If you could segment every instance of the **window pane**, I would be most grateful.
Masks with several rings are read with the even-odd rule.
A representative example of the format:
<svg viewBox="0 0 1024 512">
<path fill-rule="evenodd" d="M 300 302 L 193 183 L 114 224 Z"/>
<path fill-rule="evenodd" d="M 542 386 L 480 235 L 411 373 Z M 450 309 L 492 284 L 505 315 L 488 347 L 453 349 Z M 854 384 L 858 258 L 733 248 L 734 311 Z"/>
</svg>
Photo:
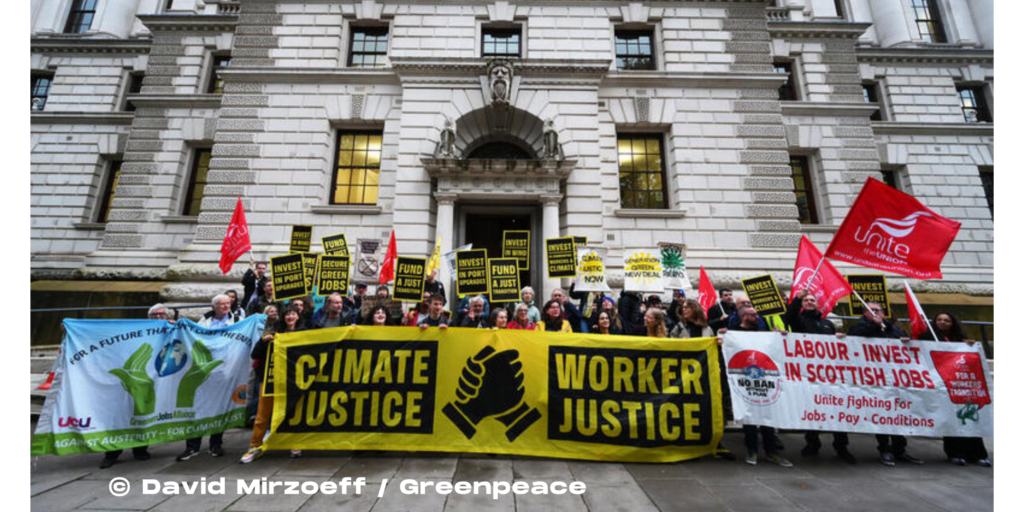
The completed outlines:
<svg viewBox="0 0 1024 512">
<path fill-rule="evenodd" d="M 621 203 L 624 208 L 667 208 L 667 202 L 664 193 L 664 172 L 662 167 L 661 134 L 620 134 L 618 139 L 619 161 L 619 170 Z"/>
<path fill-rule="evenodd" d="M 335 204 L 376 204 L 381 154 L 382 136 L 379 131 L 375 133 L 363 132 L 338 132 L 338 155 L 334 179 L 334 193 L 330 201 Z"/>
<path fill-rule="evenodd" d="M 353 27 L 349 60 L 350 67 L 374 67 L 383 66 L 387 51 L 388 37 L 388 29 L 384 27 Z"/>
<path fill-rule="evenodd" d="M 811 181 L 809 165 L 807 157 L 799 156 L 791 156 L 790 162 L 794 184 L 794 190 L 796 197 L 796 204 L 798 208 L 799 219 L 802 224 L 817 224 L 818 220 Z"/>
<path fill-rule="evenodd" d="M 200 211 L 201 200 L 204 196 L 211 155 L 211 149 L 198 149 L 194 157 L 193 168 L 191 174 L 185 202 L 185 206 L 184 215 L 195 216 L 199 215 Z"/>
<path fill-rule="evenodd" d="M 653 46 L 653 31 L 637 31 L 617 30 L 615 34 L 616 61 L 618 69 L 654 69 Z"/>
</svg>

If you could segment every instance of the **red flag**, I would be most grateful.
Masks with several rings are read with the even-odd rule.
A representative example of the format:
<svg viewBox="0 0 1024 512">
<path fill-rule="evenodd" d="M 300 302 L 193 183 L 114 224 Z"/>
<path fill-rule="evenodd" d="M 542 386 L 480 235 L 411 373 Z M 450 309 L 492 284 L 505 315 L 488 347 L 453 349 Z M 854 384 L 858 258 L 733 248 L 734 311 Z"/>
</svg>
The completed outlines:
<svg viewBox="0 0 1024 512">
<path fill-rule="evenodd" d="M 239 197 L 231 220 L 221 247 L 221 257 L 219 266 L 225 276 L 229 271 L 236 260 L 251 249 L 249 230 L 245 216 L 241 197 Z"/>
<path fill-rule="evenodd" d="M 906 299 L 911 327 L 911 331 L 912 339 L 918 339 L 920 335 L 928 331 L 930 327 L 926 316 L 920 304 L 908 283 L 904 280 Z"/>
<path fill-rule="evenodd" d="M 823 316 L 829 314 L 839 300 L 853 292 L 852 287 L 828 260 L 824 260 L 822 254 L 806 236 L 802 236 L 794 270 L 791 299 L 795 299 L 798 291 L 806 289 L 817 298 L 819 310 Z M 808 287 L 808 282 L 814 274 L 814 279 Z"/>
<path fill-rule="evenodd" d="M 826 257 L 921 279 L 942 278 L 940 265 L 960 227 L 960 223 L 939 215 L 911 196 L 894 189 L 870 177 L 861 191 L 825 253 Z"/>
<path fill-rule="evenodd" d="M 396 240 L 394 231 L 392 231 L 387 251 L 382 264 L 379 276 L 379 284 L 384 284 L 394 279 L 394 267 L 397 256 L 397 251 Z"/>
<path fill-rule="evenodd" d="M 698 300 L 706 315 L 707 315 L 710 309 L 714 306 L 717 301 L 717 294 L 702 265 L 701 264 L 700 272 L 700 276 L 698 292 Z"/>
</svg>

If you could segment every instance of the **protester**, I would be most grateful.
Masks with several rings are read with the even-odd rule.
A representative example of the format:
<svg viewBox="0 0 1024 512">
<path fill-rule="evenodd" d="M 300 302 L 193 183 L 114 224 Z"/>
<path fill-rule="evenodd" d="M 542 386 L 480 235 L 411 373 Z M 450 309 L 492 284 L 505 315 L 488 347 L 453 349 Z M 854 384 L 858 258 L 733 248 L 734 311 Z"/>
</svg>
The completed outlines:
<svg viewBox="0 0 1024 512">
<path fill-rule="evenodd" d="M 368 288 L 365 282 L 357 281 L 354 287 L 354 291 L 352 295 L 344 300 L 344 309 L 350 311 L 357 311 L 361 310 L 362 304 L 362 300 L 366 297 L 366 293 Z"/>
<path fill-rule="evenodd" d="M 525 303 L 518 303 L 515 310 L 515 315 L 512 321 L 508 322 L 507 327 L 508 329 L 519 330 L 527 330 L 531 331 L 536 329 L 536 325 L 530 318 L 530 314 L 531 306 L 529 306 Z"/>
<path fill-rule="evenodd" d="M 402 325 L 409 326 L 417 326 L 420 316 L 428 314 L 432 295 L 430 291 L 424 291 L 422 301 L 416 304 L 414 308 L 406 316 Z"/>
<path fill-rule="evenodd" d="M 163 304 L 159 303 L 152 306 L 148 311 L 148 319 L 155 320 L 163 320 L 174 323 L 174 320 L 168 320 L 168 315 L 166 307 Z M 104 457 L 99 466 L 100 469 L 106 469 L 114 465 L 123 451 L 119 449 L 105 452 Z M 148 451 L 148 445 L 132 448 L 133 456 L 136 460 L 142 461 L 149 460 L 151 457 Z"/>
<path fill-rule="evenodd" d="M 535 297 L 535 293 L 532 287 L 526 286 L 521 291 L 521 297 L 522 301 L 519 304 L 525 304 L 528 309 L 528 317 L 530 322 L 534 324 L 540 321 L 541 317 L 540 311 L 537 307 L 534 301 Z M 518 303 L 517 305 L 517 310 L 518 310 Z"/>
<path fill-rule="evenodd" d="M 733 300 L 736 309 L 728 316 L 726 328 L 735 329 L 740 323 L 740 318 L 738 314 L 738 309 L 744 307 L 753 307 L 752 301 L 744 295 L 736 295 Z M 765 318 L 758 314 L 758 324 L 764 327 L 764 330 L 773 330 Z M 709 326 L 711 323 L 709 319 Z"/>
<path fill-rule="evenodd" d="M 562 311 L 565 318 L 569 323 L 573 332 L 587 332 L 581 329 L 584 324 L 582 314 L 578 308 L 569 300 L 569 297 L 564 290 L 559 288 L 554 290 L 551 297 L 554 300 L 558 300 L 561 306 Z"/>
<path fill-rule="evenodd" d="M 471 307 L 471 300 L 477 297 L 483 298 L 483 310 L 482 312 L 483 318 L 487 318 L 490 313 L 490 303 L 484 295 L 472 296 L 467 294 L 461 298 L 455 318 L 455 325 L 460 327 Z"/>
<path fill-rule="evenodd" d="M 623 332 L 631 334 L 637 329 L 643 327 L 643 312 L 641 306 L 641 298 L 637 292 L 627 291 L 623 291 L 619 298 L 618 315 L 621 320 L 623 327 Z"/>
<path fill-rule="evenodd" d="M 338 293 L 332 293 L 326 300 L 324 308 L 324 314 L 321 314 L 315 323 L 311 328 L 318 329 L 344 326 L 349 324 L 344 323 L 342 316 L 343 302 L 342 296 Z"/>
<path fill-rule="evenodd" d="M 985 467 L 993 467 L 982 437 L 943 437 L 943 448 L 946 455 L 953 464 L 960 466 L 964 466 L 969 463 L 976 463 Z M 927 331 L 918 336 L 918 340 L 929 341 L 935 341 L 936 334 L 940 342 L 963 342 L 973 346 L 975 341 L 967 338 L 957 317 L 950 313 L 939 313 L 931 322 L 935 335 L 931 331 Z"/>
<path fill-rule="evenodd" d="M 268 305 L 273 304 L 277 305 L 279 310 L 283 309 L 283 304 L 273 301 L 273 282 L 270 278 L 263 282 L 262 293 L 254 301 L 250 303 L 246 310 L 247 317 L 257 314 L 265 309 Z"/>
<path fill-rule="evenodd" d="M 506 309 L 502 308 L 494 308 L 491 313 L 489 324 L 491 329 L 506 329 L 508 324 L 508 314 Z"/>
<path fill-rule="evenodd" d="M 592 327 L 591 331 L 595 332 L 599 330 L 600 317 L 601 313 L 607 314 L 609 321 L 609 332 L 603 332 L 601 333 L 619 335 L 626 334 L 624 331 L 624 326 L 618 315 L 615 305 L 614 299 L 608 296 L 601 297 L 600 307 L 595 310 L 591 323 Z"/>
<path fill-rule="evenodd" d="M 568 297 L 579 301 L 578 307 L 576 307 L 580 314 L 580 331 L 576 332 L 589 332 L 589 323 L 585 313 L 589 304 L 592 292 L 582 291 L 576 291 L 575 288 L 576 281 L 574 280 L 571 284 L 568 293 Z M 602 295 L 599 292 L 598 295 Z"/>
<path fill-rule="evenodd" d="M 685 291 L 676 289 L 673 292 L 672 302 L 668 306 L 666 312 L 666 325 L 670 332 L 671 333 L 679 323 L 683 315 L 683 310 L 686 299 Z"/>
<path fill-rule="evenodd" d="M 246 311 L 252 301 L 263 295 L 263 282 L 271 280 L 266 274 L 267 264 L 263 262 L 256 262 L 250 258 L 250 267 L 244 275 L 241 281 L 243 286 L 244 296 L 241 305 Z"/>
<path fill-rule="evenodd" d="M 459 324 L 459 327 L 478 328 L 484 328 L 488 327 L 487 318 L 487 314 L 484 310 L 484 304 L 486 299 L 481 295 L 473 296 L 469 301 L 469 308 Z"/>
<path fill-rule="evenodd" d="M 257 374 L 257 361 L 254 359 L 247 387 L 247 400 L 246 404 L 248 417 L 247 426 L 251 427 L 258 412 L 258 402 L 261 391 L 260 383 L 263 376 Z M 279 324 L 279 311 L 277 305 L 271 304 L 264 309 L 263 314 L 267 317 L 263 331 L 263 335 L 272 334 L 276 332 Z"/>
<path fill-rule="evenodd" d="M 747 453 L 745 461 L 750 465 L 757 465 L 759 460 L 758 451 L 758 432 L 760 432 L 766 459 L 784 468 L 790 468 L 794 465 L 779 453 L 779 445 L 775 429 L 769 426 L 761 426 L 744 424 L 743 428 Z M 768 330 L 766 326 L 761 325 L 758 321 L 758 315 L 752 306 L 742 306 L 737 311 L 741 321 L 733 330 L 755 332 Z M 718 331 L 719 335 L 724 335 L 729 329 L 723 328 Z"/>
<path fill-rule="evenodd" d="M 387 308 L 381 305 L 373 307 L 367 315 L 367 317 L 363 323 L 364 325 L 381 326 L 385 326 L 389 325 L 389 312 Z"/>
<path fill-rule="evenodd" d="M 806 290 L 800 290 L 795 293 L 795 298 L 788 304 L 787 310 L 782 317 L 790 332 L 827 335 L 835 335 L 840 338 L 846 336 L 841 333 L 837 334 L 834 324 L 823 316 L 818 309 L 817 298 Z M 856 464 L 856 460 L 849 450 L 849 435 L 845 432 L 831 432 L 833 439 L 832 445 L 840 459 L 850 464 Z M 819 431 L 811 430 L 805 433 L 806 444 L 800 454 L 806 457 L 817 455 L 822 445 Z"/>
<path fill-rule="evenodd" d="M 562 302 L 557 299 L 552 299 L 545 303 L 542 314 L 542 320 L 536 323 L 536 330 L 539 331 L 553 332 L 572 333 L 573 331 L 569 322 L 564 317 L 562 310 Z"/>
<path fill-rule="evenodd" d="M 263 454 L 261 447 L 264 441 L 273 411 L 274 395 L 262 395 L 259 400 L 256 419 L 253 428 L 250 444 L 250 449 L 241 457 L 240 462 L 246 464 L 251 462 Z M 255 364 L 255 371 L 258 376 L 259 387 L 262 388 L 266 376 L 267 358 L 273 354 L 273 342 L 276 333 L 266 333 L 255 345 L 250 355 Z M 284 333 L 300 331 L 306 329 L 302 324 L 301 312 L 292 304 L 286 311 L 276 332 Z M 301 457 L 301 450 L 292 450 L 290 455 L 294 458 Z"/>
<path fill-rule="evenodd" d="M 432 296 L 436 295 L 440 295 L 446 304 L 446 294 L 444 286 L 441 282 L 436 280 L 437 271 L 436 269 L 427 273 L 424 285 L 424 290 Z"/>
<path fill-rule="evenodd" d="M 716 332 L 724 327 L 729 327 L 728 322 L 729 316 L 737 311 L 737 305 L 734 301 L 733 292 L 730 288 L 722 288 L 718 290 L 719 296 L 719 301 L 707 311 L 707 316 L 709 325 Z"/>
<path fill-rule="evenodd" d="M 644 316 L 644 323 L 647 337 L 666 338 L 668 334 L 665 322 L 665 315 L 663 311 L 656 307 L 647 310 Z"/>
<path fill-rule="evenodd" d="M 307 295 L 302 297 L 290 300 L 287 306 L 289 309 L 294 308 L 299 312 L 300 316 L 299 324 L 307 328 L 310 324 L 310 319 L 312 315 L 312 307 L 311 300 Z"/>
<path fill-rule="evenodd" d="M 445 300 L 441 295 L 433 295 L 431 298 L 429 314 L 419 317 L 418 323 L 419 329 L 425 329 L 429 327 L 438 327 L 441 329 L 447 329 L 450 320 L 445 316 L 443 311 Z"/>
<path fill-rule="evenodd" d="M 598 312 L 596 323 L 592 326 L 591 331 L 593 333 L 608 335 L 622 335 L 621 326 L 613 324 L 612 319 L 613 313 L 607 310 L 602 310 Z"/>
<path fill-rule="evenodd" d="M 376 287 L 375 293 L 375 297 L 390 298 L 390 293 L 389 288 L 387 284 L 381 284 Z"/>
<path fill-rule="evenodd" d="M 893 323 L 886 320 L 883 315 L 884 311 L 878 302 L 867 302 L 862 318 L 850 328 L 848 334 L 852 336 L 879 338 L 899 339 L 904 342 L 910 341 L 905 332 Z M 875 437 L 878 443 L 877 448 L 880 454 L 880 462 L 884 465 L 892 467 L 896 465 L 897 460 L 921 466 L 924 462 L 907 452 L 907 438 L 900 435 L 884 435 L 880 434 Z"/>
<path fill-rule="evenodd" d="M 238 322 L 245 318 L 245 312 L 239 301 L 236 290 L 229 290 L 224 293 L 231 299 L 230 312 L 234 319 L 234 322 Z"/>
<path fill-rule="evenodd" d="M 199 326 L 207 328 L 221 328 L 233 325 L 236 321 L 230 313 L 231 298 L 224 294 L 217 294 L 211 301 L 211 311 L 205 314 L 203 318 L 198 323 Z"/>
</svg>

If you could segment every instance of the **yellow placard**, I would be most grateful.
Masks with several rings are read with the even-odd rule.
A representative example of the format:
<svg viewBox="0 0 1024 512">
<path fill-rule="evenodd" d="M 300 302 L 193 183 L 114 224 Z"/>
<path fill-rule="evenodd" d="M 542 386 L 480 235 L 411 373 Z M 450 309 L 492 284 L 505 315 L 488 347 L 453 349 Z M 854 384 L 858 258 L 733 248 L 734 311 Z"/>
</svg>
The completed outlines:
<svg viewBox="0 0 1024 512">
<path fill-rule="evenodd" d="M 680 339 L 549 333 L 531 331 L 357 326 L 279 334 L 274 345 L 276 396 L 270 431 L 264 449 L 388 450 L 496 453 L 578 459 L 653 462 L 670 462 L 712 455 L 722 435 L 723 425 L 717 344 L 714 338 Z"/>
</svg>

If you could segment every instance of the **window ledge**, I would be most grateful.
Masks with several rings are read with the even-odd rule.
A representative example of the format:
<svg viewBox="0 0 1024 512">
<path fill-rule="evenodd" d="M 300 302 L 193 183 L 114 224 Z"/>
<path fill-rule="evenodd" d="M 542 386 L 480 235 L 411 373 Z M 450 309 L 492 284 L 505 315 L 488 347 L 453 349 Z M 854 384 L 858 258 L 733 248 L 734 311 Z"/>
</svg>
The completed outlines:
<svg viewBox="0 0 1024 512">
<path fill-rule="evenodd" d="M 802 224 L 800 231 L 807 233 L 834 233 L 838 230 L 839 226 L 817 224 L 809 225 Z"/>
<path fill-rule="evenodd" d="M 77 223 L 74 223 L 73 226 L 75 229 L 84 230 L 92 230 L 96 231 L 105 230 L 106 223 L 92 222 L 81 222 Z"/>
<path fill-rule="evenodd" d="M 313 205 L 310 208 L 313 213 L 328 214 L 349 214 L 372 215 L 378 215 L 382 213 L 382 207 L 375 205 Z"/>
<path fill-rule="evenodd" d="M 686 209 L 630 209 L 620 208 L 613 211 L 615 216 L 627 218 L 684 218 L 688 213 Z"/>
<path fill-rule="evenodd" d="M 172 215 L 166 215 L 161 218 L 161 222 L 171 224 L 198 224 L 198 216 Z"/>
</svg>

